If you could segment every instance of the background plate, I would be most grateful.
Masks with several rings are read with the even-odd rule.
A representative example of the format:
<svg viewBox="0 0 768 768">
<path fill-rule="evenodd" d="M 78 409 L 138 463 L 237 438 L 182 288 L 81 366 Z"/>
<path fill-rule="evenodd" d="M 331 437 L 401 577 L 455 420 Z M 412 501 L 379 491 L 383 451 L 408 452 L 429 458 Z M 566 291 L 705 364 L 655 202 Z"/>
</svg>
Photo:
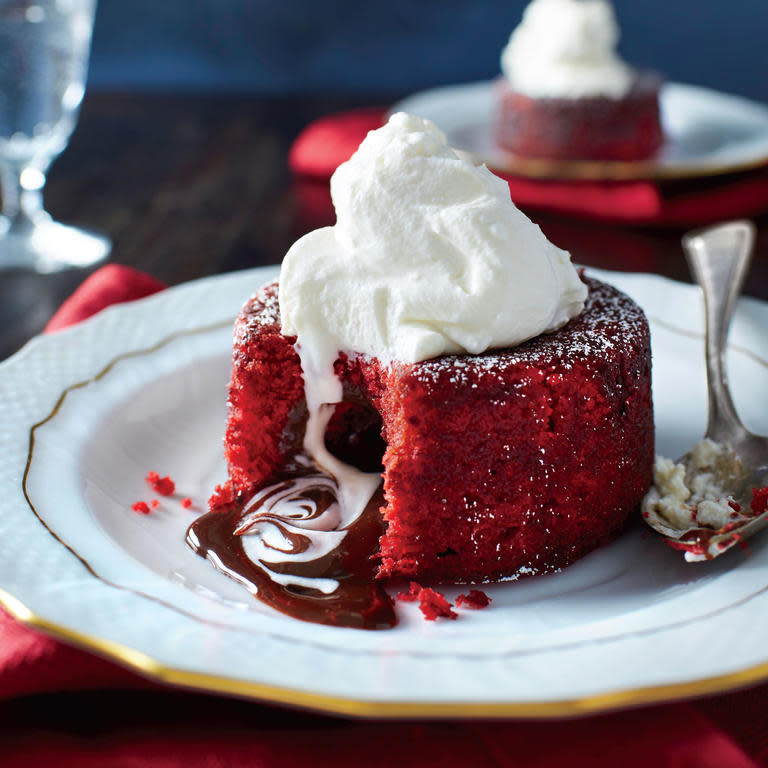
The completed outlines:
<svg viewBox="0 0 768 768">
<path fill-rule="evenodd" d="M 178 500 L 190 496 L 200 513 L 212 486 L 225 477 L 221 446 L 233 318 L 247 294 L 277 273 L 269 268 L 196 281 L 128 305 L 118 306 L 55 336 L 37 338 L 0 368 L 0 407 L 5 415 L 0 435 L 0 600 L 18 618 L 105 655 L 151 677 L 190 686 L 342 713 L 383 716 L 473 715 L 548 716 L 585 712 L 730 688 L 768 675 L 768 537 L 755 539 L 748 557 L 739 550 L 708 564 L 689 564 L 638 524 L 617 541 L 556 574 L 486 588 L 495 601 L 486 611 L 464 611 L 456 622 L 425 622 L 414 605 L 399 605 L 401 624 L 391 631 L 369 632 L 307 624 L 270 611 L 189 551 L 182 541 L 193 516 Z M 701 309 L 697 289 L 656 276 L 588 271 L 632 294 L 647 311 L 652 327 L 658 450 L 677 456 L 704 432 L 705 406 Z M 749 428 L 768 433 L 764 394 L 768 389 L 768 304 L 743 299 L 735 316 L 729 360 L 735 400 Z M 149 517 L 131 512 L 131 503 L 154 496 L 142 480 L 149 469 L 171 474 L 179 492 Z"/>
<path fill-rule="evenodd" d="M 663 84 L 660 94 L 660 109 L 666 140 L 656 158 L 645 162 L 558 162 L 517 158 L 496 145 L 493 135 L 497 104 L 492 80 L 469 84 L 443 87 L 414 94 L 395 105 L 391 111 L 405 111 L 433 121 L 446 133 L 449 144 L 472 155 L 497 171 L 540 178 L 610 179 L 679 178 L 718 174 L 751 168 L 768 162 L 768 107 L 743 98 L 700 87 L 675 83 Z"/>
</svg>

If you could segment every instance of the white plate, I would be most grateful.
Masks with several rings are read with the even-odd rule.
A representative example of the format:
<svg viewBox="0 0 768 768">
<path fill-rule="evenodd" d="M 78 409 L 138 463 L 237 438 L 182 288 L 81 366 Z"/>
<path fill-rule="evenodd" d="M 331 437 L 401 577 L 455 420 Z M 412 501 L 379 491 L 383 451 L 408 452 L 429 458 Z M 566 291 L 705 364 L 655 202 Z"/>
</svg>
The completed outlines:
<svg viewBox="0 0 768 768">
<path fill-rule="evenodd" d="M 743 98 L 700 87 L 675 83 L 663 84 L 660 94 L 660 108 L 666 141 L 656 158 L 646 162 L 569 162 L 533 161 L 517 158 L 497 147 L 493 137 L 497 106 L 492 82 L 483 82 L 437 88 L 412 95 L 395 105 L 391 111 L 405 111 L 434 121 L 446 134 L 450 144 L 473 155 L 498 171 L 530 176 L 552 178 L 678 178 L 723 173 L 746 169 L 768 162 L 768 107 Z"/>
<path fill-rule="evenodd" d="M 193 516 L 178 500 L 189 495 L 200 512 L 213 485 L 225 477 L 221 447 L 233 317 L 247 294 L 276 273 L 271 267 L 194 282 L 132 304 L 111 308 L 89 321 L 54 336 L 38 338 L 0 367 L 0 495 L 0 599 L 16 617 L 113 659 L 151 677 L 183 685 L 336 712 L 366 715 L 537 716 L 571 714 L 724 689 L 768 676 L 768 536 L 756 540 L 748 557 L 738 550 L 710 564 L 690 565 L 640 526 L 560 573 L 487 588 L 494 601 L 486 611 L 463 611 L 458 621 L 425 622 L 414 605 L 400 604 L 401 625 L 391 631 L 369 632 L 308 624 L 271 611 L 186 548 L 183 535 Z M 652 323 L 658 449 L 675 457 L 704 432 L 705 396 L 699 299 L 695 288 L 653 276 L 593 272 L 629 292 L 646 308 Z M 750 427 L 768 433 L 764 396 L 768 388 L 768 305 L 743 300 L 735 318 L 729 362 L 736 403 Z M 130 510 L 133 501 L 153 498 L 143 479 L 149 469 L 171 474 L 179 493 L 149 517 Z"/>
</svg>

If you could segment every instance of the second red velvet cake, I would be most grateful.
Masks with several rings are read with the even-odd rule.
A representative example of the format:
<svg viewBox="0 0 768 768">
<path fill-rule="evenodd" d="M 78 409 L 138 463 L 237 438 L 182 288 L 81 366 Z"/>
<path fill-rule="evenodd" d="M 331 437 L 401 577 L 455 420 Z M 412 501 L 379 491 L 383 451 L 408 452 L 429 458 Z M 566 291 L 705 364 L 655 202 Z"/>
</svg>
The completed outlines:
<svg viewBox="0 0 768 768">
<path fill-rule="evenodd" d="M 487 581 L 544 572 L 564 566 L 617 535 L 648 489 L 654 453 L 648 325 L 642 312 L 629 298 L 607 285 L 587 278 L 589 293 L 584 311 L 559 330 L 539 336 L 516 347 L 477 355 L 451 355 L 416 363 L 394 362 L 385 367 L 369 356 L 341 356 L 334 367 L 344 386 L 344 402 L 338 405 L 325 437 L 328 448 L 340 458 L 365 470 L 382 469 L 385 503 L 381 510 L 383 529 L 377 558 L 380 578 L 417 578 L 451 582 Z M 301 365 L 292 338 L 282 335 L 276 284 L 265 287 L 245 305 L 236 324 L 228 420 L 225 442 L 230 481 L 223 495 L 248 493 L 272 479 L 301 448 L 306 411 Z"/>
<path fill-rule="evenodd" d="M 578 98 L 536 98 L 511 90 L 502 78 L 496 83 L 499 114 L 496 136 L 499 145 L 522 158 L 534 158 L 564 161 L 597 161 L 634 162 L 650 158 L 663 144 L 663 135 L 659 106 L 659 81 L 650 74 L 637 79 L 629 93 L 622 97 L 594 96 Z"/>
<path fill-rule="evenodd" d="M 610 0 L 532 0 L 525 8 L 521 22 L 513 31 L 501 57 L 502 76 L 496 82 L 497 119 L 496 138 L 499 145 L 521 159 L 579 162 L 634 162 L 649 159 L 663 144 L 663 135 L 659 104 L 660 81 L 656 75 L 630 67 L 618 54 L 619 27 Z"/>
</svg>

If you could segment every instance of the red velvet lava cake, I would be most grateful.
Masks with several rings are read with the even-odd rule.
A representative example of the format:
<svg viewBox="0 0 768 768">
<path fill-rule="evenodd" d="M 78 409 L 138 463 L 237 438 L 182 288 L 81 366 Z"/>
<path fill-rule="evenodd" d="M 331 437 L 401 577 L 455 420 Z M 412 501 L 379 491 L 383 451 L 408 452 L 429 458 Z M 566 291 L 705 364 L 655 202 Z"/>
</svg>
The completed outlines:
<svg viewBox="0 0 768 768">
<path fill-rule="evenodd" d="M 649 487 L 654 452 L 648 326 L 640 307 L 615 289 L 593 279 L 584 279 L 590 292 L 583 312 L 560 329 L 511 348 L 475 355 L 451 355 L 416 363 L 394 363 L 385 367 L 371 357 L 341 355 L 334 367 L 344 386 L 344 402 L 338 405 L 326 433 L 327 448 L 339 458 L 362 469 L 383 471 L 383 531 L 376 554 L 379 578 L 404 578 L 451 582 L 481 582 L 549 571 L 566 565 L 617 535 Z M 282 335 L 276 284 L 271 284 L 247 302 L 236 323 L 228 421 L 225 444 L 230 480 L 217 499 L 248 493 L 270 481 L 300 451 L 307 414 L 301 368 L 293 338 Z"/>
<path fill-rule="evenodd" d="M 499 113 L 496 135 L 498 145 L 521 158 L 536 158 L 561 161 L 594 161 L 637 162 L 651 157 L 663 144 L 663 135 L 659 105 L 659 80 L 649 73 L 637 77 L 631 90 L 624 97 L 590 96 L 576 98 L 532 97 L 510 89 L 503 77 L 496 84 Z"/>
</svg>

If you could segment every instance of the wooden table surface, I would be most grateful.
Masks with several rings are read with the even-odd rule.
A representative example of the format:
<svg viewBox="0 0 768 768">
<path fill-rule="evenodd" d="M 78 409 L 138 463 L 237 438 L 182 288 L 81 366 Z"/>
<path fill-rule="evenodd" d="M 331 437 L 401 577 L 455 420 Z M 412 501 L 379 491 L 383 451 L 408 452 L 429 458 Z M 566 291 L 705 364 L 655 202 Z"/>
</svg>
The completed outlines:
<svg viewBox="0 0 768 768">
<path fill-rule="evenodd" d="M 306 216 L 301 189 L 293 182 L 285 164 L 289 146 L 303 126 L 320 115 L 350 107 L 391 103 L 397 96 L 368 98 L 305 96 L 262 98 L 251 96 L 194 96 L 96 93 L 87 95 L 78 126 L 68 148 L 53 164 L 45 192 L 47 209 L 59 220 L 100 229 L 114 240 L 111 260 L 140 268 L 171 284 L 226 271 L 279 262 L 290 244 L 305 231 L 333 221 Z M 577 263 L 619 270 L 654 272 L 685 281 L 689 276 L 679 244 L 682 230 L 631 229 L 528 211 L 556 244 L 570 251 Z M 6 357 L 43 328 L 45 322 L 87 273 L 72 269 L 62 274 L 41 276 L 22 271 L 0 272 L 0 360 Z M 757 255 L 744 292 L 768 300 L 768 215 L 760 218 Z"/>
</svg>

